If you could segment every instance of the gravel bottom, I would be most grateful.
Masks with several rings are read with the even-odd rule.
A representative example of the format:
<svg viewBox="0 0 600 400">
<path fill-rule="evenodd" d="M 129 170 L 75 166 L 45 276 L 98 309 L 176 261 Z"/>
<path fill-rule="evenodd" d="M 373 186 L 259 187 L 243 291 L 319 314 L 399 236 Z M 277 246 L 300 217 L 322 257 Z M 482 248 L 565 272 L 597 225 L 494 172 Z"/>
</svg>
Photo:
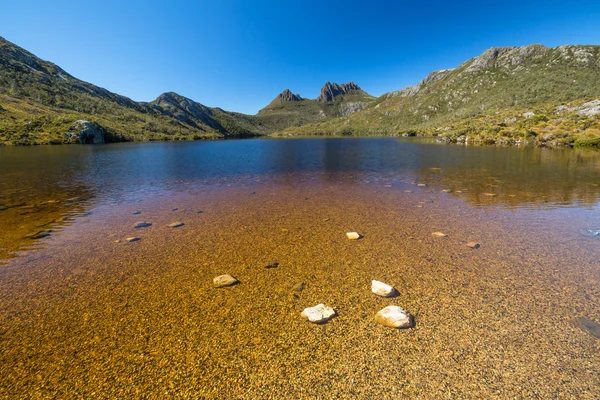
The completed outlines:
<svg viewBox="0 0 600 400">
<path fill-rule="evenodd" d="M 591 222 L 589 210 L 505 209 L 472 205 L 430 187 L 396 187 L 334 184 L 329 185 L 258 185 L 251 187 L 226 187 L 147 198 L 139 202 L 97 206 L 90 215 L 79 218 L 61 232 L 43 239 L 43 246 L 0 267 L 0 398 L 292 398 L 296 399 L 331 398 L 597 398 L 600 394 L 600 341 L 571 321 L 579 317 L 600 322 L 600 247 L 597 239 L 579 234 Z M 389 305 L 399 305 L 414 316 L 415 328 L 398 330 L 384 327 L 374 321 L 375 312 Z M 302 309 L 321 303 L 334 307 L 338 315 L 323 325 L 312 324 L 300 317 Z M 391 300 L 371 294 L 372 278 L 395 286 L 400 294 Z M 241 282 L 231 287 L 214 288 L 212 278 L 229 273 Z M 359 240 L 348 240 L 345 233 L 355 231 L 364 236 Z M 144 219 L 153 226 L 134 230 L 135 223 Z M 477 250 L 466 246 L 472 240 L 482 245 Z M 175 221 L 185 223 L 176 229 L 168 226 Z M 448 237 L 432 237 L 437 230 Z M 134 235 L 141 240 L 127 242 Z"/>
</svg>

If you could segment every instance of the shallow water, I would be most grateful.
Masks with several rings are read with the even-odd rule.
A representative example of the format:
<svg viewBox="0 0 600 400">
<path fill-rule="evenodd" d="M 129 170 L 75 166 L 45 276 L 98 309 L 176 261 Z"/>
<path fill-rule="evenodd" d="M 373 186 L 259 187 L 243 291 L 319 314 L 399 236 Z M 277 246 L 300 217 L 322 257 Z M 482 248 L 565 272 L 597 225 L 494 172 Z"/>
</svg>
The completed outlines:
<svg viewBox="0 0 600 400">
<path fill-rule="evenodd" d="M 8 397 L 181 397 L 256 398 L 411 397 L 435 398 L 478 397 L 597 397 L 600 380 L 599 340 L 575 320 L 600 321 L 600 238 L 588 233 L 600 227 L 600 153 L 587 151 L 455 146 L 389 139 L 297 139 L 24 148 L 0 148 L 0 338 L 0 395 Z M 416 328 L 398 331 L 376 325 L 374 313 L 389 304 L 400 305 L 415 316 Z M 323 302 L 332 305 L 339 315 L 325 325 L 312 325 L 298 317 L 303 308 Z M 395 284 L 401 295 L 394 299 L 379 299 L 370 293 L 371 278 Z M 234 275 L 242 284 L 226 289 L 212 289 L 212 277 L 226 273 Z M 357 242 L 345 239 L 346 231 L 357 231 L 365 236 Z M 149 221 L 153 226 L 134 230 L 137 221 Z M 479 250 L 465 247 L 470 240 L 481 243 Z M 446 232 L 448 238 L 432 238 L 433 231 Z M 300 293 L 292 289 L 302 281 L 307 285 Z M 174 229 L 167 226 L 177 220 L 186 225 Z M 139 236 L 141 241 L 126 243 L 129 236 Z M 31 234 L 49 232 L 39 240 Z M 275 260 L 278 268 L 263 268 Z"/>
</svg>

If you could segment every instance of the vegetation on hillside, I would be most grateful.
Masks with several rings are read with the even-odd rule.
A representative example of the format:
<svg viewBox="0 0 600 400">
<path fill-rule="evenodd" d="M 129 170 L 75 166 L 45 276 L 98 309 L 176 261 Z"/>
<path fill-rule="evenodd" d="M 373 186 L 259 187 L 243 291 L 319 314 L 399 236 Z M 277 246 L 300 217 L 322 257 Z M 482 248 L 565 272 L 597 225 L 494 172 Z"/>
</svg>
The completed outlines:
<svg viewBox="0 0 600 400">
<path fill-rule="evenodd" d="M 287 129 L 277 134 L 286 136 L 305 135 L 395 135 L 409 133 L 447 136 L 452 140 L 464 135 L 474 140 L 491 143 L 496 141 L 509 143 L 524 139 L 533 143 L 574 143 L 577 139 L 593 144 L 597 136 L 596 117 L 576 114 L 569 117 L 555 115 L 554 108 L 567 103 L 580 104 L 586 101 L 600 98 L 600 46 L 563 46 L 551 49 L 538 45 L 521 47 L 492 49 L 452 70 L 436 71 L 415 86 L 383 95 L 364 110 L 348 116 L 316 124 Z M 537 110 L 539 115 L 531 120 L 519 116 Z M 544 135 L 555 134 L 559 139 L 543 140 Z M 515 118 L 515 122 L 504 122 Z"/>
<path fill-rule="evenodd" d="M 539 45 L 490 49 L 454 69 L 433 72 L 417 85 L 385 94 L 377 99 L 364 92 L 353 82 L 339 85 L 327 82 L 316 100 L 304 99 L 286 89 L 256 115 L 248 115 L 207 107 L 175 93 L 164 93 L 152 102 L 137 102 L 75 78 L 54 64 L 41 59 L 0 37 L 0 145 L 71 143 L 77 140 L 77 136 L 67 134 L 77 121 L 86 120 L 101 128 L 107 141 L 191 140 L 262 135 L 293 136 L 300 135 L 369 136 L 416 134 L 434 136 L 449 142 L 556 145 L 600 147 L 600 134 L 598 124 L 600 104 L 586 103 L 600 98 L 600 46 L 564 46 L 549 48 Z"/>
</svg>

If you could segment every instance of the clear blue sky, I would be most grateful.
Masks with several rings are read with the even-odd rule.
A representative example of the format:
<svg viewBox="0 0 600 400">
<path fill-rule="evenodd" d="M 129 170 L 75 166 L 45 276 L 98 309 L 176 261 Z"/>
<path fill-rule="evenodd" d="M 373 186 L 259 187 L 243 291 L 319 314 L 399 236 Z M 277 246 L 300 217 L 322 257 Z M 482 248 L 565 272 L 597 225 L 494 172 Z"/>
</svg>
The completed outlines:
<svg viewBox="0 0 600 400">
<path fill-rule="evenodd" d="M 54 62 L 76 77 L 139 101 L 151 101 L 163 92 L 174 91 L 209 106 L 254 114 L 285 88 L 308 98 L 316 98 L 325 81 L 339 82 L 354 81 L 366 91 L 376 96 L 417 83 L 432 70 L 454 67 L 490 47 L 539 43 L 552 47 L 564 44 L 600 44 L 600 1 L 525 1 L 377 1 L 278 0 L 146 1 L 82 0 L 78 1 L 0 0 L 0 35 L 44 59 Z"/>
</svg>

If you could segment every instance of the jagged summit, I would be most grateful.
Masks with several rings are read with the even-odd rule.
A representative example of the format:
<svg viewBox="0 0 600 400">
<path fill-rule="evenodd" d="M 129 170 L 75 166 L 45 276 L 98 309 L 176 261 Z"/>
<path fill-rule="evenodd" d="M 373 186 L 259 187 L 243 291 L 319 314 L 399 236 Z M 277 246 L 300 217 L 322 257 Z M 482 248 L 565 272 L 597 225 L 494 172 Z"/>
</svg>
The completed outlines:
<svg viewBox="0 0 600 400">
<path fill-rule="evenodd" d="M 276 97 L 275 100 L 284 101 L 299 101 L 303 100 L 301 96 L 297 94 L 293 94 L 289 89 L 286 89 Z"/>
<path fill-rule="evenodd" d="M 327 82 L 322 88 L 319 96 L 316 101 L 323 102 L 333 102 L 339 97 L 347 94 L 354 93 L 366 94 L 356 83 L 352 82 L 341 84 Z"/>
</svg>

